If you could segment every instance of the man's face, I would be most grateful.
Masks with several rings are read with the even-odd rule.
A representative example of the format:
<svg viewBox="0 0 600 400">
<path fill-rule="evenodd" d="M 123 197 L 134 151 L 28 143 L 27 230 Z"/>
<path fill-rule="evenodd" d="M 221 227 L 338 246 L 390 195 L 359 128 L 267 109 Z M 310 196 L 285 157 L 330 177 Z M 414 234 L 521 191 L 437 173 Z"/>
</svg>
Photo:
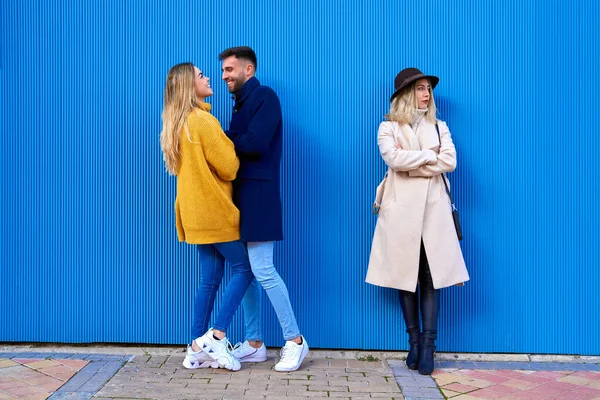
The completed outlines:
<svg viewBox="0 0 600 400">
<path fill-rule="evenodd" d="M 222 78 L 227 84 L 229 92 L 234 93 L 238 91 L 251 76 L 252 65 L 245 60 L 238 59 L 234 56 L 226 57 L 222 62 L 222 72 L 223 70 Z"/>
</svg>

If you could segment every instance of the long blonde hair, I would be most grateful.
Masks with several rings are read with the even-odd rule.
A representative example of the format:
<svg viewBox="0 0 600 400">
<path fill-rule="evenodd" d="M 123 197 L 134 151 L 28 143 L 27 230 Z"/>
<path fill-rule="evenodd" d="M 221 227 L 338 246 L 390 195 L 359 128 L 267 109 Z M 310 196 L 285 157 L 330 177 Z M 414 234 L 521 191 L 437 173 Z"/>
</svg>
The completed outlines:
<svg viewBox="0 0 600 400">
<path fill-rule="evenodd" d="M 166 169 L 171 175 L 177 175 L 180 163 L 180 133 L 186 121 L 187 117 L 193 109 L 199 105 L 194 86 L 195 76 L 194 65 L 191 63 L 182 63 L 174 66 L 168 72 L 164 93 L 164 105 L 162 113 L 163 128 L 160 137 L 160 142 Z"/>
<path fill-rule="evenodd" d="M 390 121 L 395 121 L 402 124 L 411 124 L 415 115 L 417 106 L 415 93 L 416 81 L 402 91 L 392 100 L 389 113 L 385 115 L 385 118 Z M 429 89 L 430 97 L 430 101 L 428 105 L 428 110 L 425 114 L 425 119 L 432 123 L 436 123 L 436 115 L 437 111 L 434 99 L 433 91 L 430 85 Z"/>
</svg>

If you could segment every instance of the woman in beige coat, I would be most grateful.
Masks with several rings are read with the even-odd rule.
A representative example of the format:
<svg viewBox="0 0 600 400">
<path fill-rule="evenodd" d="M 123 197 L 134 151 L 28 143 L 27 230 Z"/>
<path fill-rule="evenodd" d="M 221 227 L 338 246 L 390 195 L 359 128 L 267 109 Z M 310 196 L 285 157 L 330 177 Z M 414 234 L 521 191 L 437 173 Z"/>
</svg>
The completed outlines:
<svg viewBox="0 0 600 400">
<path fill-rule="evenodd" d="M 436 120 L 436 109 L 432 91 L 439 81 L 438 77 L 422 74 L 417 68 L 407 68 L 400 72 L 395 79 L 395 92 L 392 96 L 390 110 L 386 121 L 380 124 L 378 135 L 379 150 L 388 168 L 378 219 L 374 235 L 366 281 L 374 285 L 399 289 L 401 306 L 409 337 L 410 349 L 406 361 L 408 367 L 426 375 L 433 371 L 433 357 L 437 332 L 440 288 L 461 284 L 469 279 L 451 213 L 451 204 L 443 181 L 444 173 L 453 171 L 456 166 L 456 153 L 448 127 L 444 122 Z M 419 322 L 419 297 L 416 290 L 420 283 L 420 307 L 423 326 L 422 335 Z"/>
</svg>

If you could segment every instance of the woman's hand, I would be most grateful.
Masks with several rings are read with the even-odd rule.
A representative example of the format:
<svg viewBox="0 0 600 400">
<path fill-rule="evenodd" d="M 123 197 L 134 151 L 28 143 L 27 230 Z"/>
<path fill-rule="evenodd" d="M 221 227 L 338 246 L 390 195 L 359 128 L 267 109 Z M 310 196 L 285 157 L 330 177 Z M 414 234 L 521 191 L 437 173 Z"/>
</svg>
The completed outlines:
<svg viewBox="0 0 600 400">
<path fill-rule="evenodd" d="M 425 151 L 428 157 L 428 159 L 426 163 L 428 165 L 433 165 L 437 164 L 437 154 L 431 149 L 427 149 L 423 150 Z"/>
<path fill-rule="evenodd" d="M 400 144 L 396 143 L 394 146 L 394 148 L 398 150 L 398 149 L 402 149 L 402 146 Z"/>
</svg>

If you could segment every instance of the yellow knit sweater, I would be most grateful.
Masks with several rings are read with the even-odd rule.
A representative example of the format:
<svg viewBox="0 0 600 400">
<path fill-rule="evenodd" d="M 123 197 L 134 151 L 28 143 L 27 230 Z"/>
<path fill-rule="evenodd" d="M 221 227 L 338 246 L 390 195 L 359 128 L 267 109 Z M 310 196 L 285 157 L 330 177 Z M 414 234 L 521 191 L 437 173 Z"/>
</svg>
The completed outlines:
<svg viewBox="0 0 600 400">
<path fill-rule="evenodd" d="M 239 161 L 235 153 L 234 146 L 224 133 L 218 120 L 209 113 L 210 105 L 202 102 L 202 108 L 196 108 L 188 116 L 181 132 L 180 143 L 181 160 L 177 178 L 177 195 L 175 203 L 176 219 L 179 240 L 192 244 L 203 244 L 227 242 L 239 239 L 239 211 L 232 202 L 232 183 L 239 167 Z"/>
</svg>

